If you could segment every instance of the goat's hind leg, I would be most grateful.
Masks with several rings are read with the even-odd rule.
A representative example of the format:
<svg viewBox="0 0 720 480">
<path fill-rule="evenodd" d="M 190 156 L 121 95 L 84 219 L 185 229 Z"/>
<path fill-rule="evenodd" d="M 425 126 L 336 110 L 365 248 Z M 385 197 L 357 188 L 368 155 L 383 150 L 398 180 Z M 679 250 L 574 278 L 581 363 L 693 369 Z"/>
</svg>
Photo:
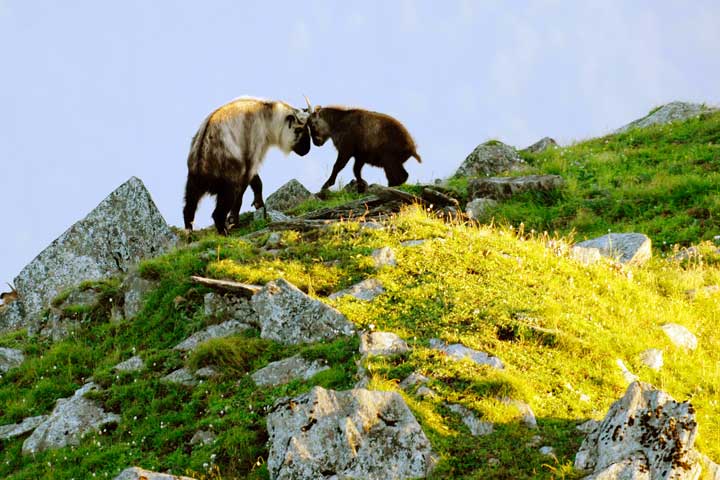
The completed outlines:
<svg viewBox="0 0 720 480">
<path fill-rule="evenodd" d="M 183 211 L 185 229 L 189 231 L 193 231 L 193 224 L 195 215 L 199 201 L 206 192 L 206 190 L 202 187 L 197 179 L 191 175 L 188 175 L 185 192 L 185 205 Z"/>
<path fill-rule="evenodd" d="M 216 207 L 212 214 L 213 220 L 218 233 L 222 235 L 227 235 L 228 231 L 226 223 L 228 215 L 228 213 L 234 206 L 236 191 L 232 184 L 228 183 L 224 183 L 218 190 L 217 194 Z"/>
</svg>

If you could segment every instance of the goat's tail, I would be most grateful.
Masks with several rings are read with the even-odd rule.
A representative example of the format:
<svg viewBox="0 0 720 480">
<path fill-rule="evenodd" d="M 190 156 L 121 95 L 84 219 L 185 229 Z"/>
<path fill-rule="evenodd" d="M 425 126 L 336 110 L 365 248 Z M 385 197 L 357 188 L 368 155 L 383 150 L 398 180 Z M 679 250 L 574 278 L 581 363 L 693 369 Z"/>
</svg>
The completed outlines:
<svg viewBox="0 0 720 480">
<path fill-rule="evenodd" d="M 418 163 L 422 163 L 422 160 L 420 156 L 417 152 L 414 151 L 411 155 L 411 157 L 413 157 L 417 159 Z"/>
</svg>

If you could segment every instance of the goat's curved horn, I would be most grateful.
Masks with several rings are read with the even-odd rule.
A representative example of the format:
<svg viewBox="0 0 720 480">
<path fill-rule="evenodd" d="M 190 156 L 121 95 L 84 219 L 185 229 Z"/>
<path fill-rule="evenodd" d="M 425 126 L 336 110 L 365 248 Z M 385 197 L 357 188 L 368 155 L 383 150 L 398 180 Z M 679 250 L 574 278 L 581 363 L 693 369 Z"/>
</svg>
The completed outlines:
<svg viewBox="0 0 720 480">
<path fill-rule="evenodd" d="M 303 95 L 306 101 L 308 108 L 309 113 L 312 113 L 313 109 L 313 108 L 307 96 L 305 95 Z"/>
</svg>

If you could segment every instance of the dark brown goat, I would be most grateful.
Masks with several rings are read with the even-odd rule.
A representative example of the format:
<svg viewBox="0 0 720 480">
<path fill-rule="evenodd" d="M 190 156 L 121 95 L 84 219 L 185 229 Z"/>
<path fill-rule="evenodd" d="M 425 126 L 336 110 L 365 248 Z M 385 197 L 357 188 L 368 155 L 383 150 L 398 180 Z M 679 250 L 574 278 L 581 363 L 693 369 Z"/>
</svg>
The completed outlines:
<svg viewBox="0 0 720 480">
<path fill-rule="evenodd" d="M 263 207 L 262 186 L 258 171 L 268 149 L 276 145 L 287 155 L 291 150 L 303 157 L 311 149 L 307 120 L 308 114 L 283 102 L 246 97 L 242 97 L 217 109 L 207 117 L 193 138 L 187 163 L 188 168 L 183 215 L 186 229 L 192 230 L 195 213 L 200 198 L 207 193 L 217 195 L 216 207 L 212 215 L 217 231 L 221 234 L 227 234 L 227 219 L 230 212 L 230 224 L 237 221 L 243 195 L 249 185 L 254 193 L 254 207 L 259 208 Z"/>
<path fill-rule="evenodd" d="M 359 192 L 364 192 L 368 185 L 361 177 L 361 170 L 366 163 L 384 169 L 389 186 L 398 186 L 408 179 L 408 173 L 402 164 L 412 156 L 421 162 L 421 157 L 417 154 L 415 142 L 407 130 L 399 121 L 388 115 L 356 108 L 351 109 L 342 107 L 317 107 L 313 109 L 308 100 L 308 108 L 312 113 L 308 121 L 313 142 L 316 146 L 321 146 L 331 137 L 338 153 L 330 178 L 322 185 L 322 190 L 326 190 L 335 183 L 337 175 L 347 164 L 351 157 L 355 158 L 353 170 Z"/>
</svg>

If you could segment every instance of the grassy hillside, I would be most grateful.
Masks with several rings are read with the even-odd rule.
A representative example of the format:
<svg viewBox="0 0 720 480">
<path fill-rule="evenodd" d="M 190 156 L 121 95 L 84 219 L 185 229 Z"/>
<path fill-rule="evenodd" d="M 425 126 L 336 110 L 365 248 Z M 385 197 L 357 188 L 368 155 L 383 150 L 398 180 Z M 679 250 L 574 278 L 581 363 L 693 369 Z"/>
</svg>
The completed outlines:
<svg viewBox="0 0 720 480">
<path fill-rule="evenodd" d="M 556 194 L 530 193 L 518 196 L 490 211 L 485 219 L 495 218 L 516 225 L 523 222 L 527 230 L 569 233 L 574 232 L 577 239 L 591 238 L 611 231 L 616 232 L 637 231 L 651 236 L 655 246 L 666 250 L 677 244 L 686 246 L 702 240 L 710 240 L 720 232 L 720 111 L 683 122 L 632 130 L 628 132 L 585 141 L 539 154 L 523 153 L 524 158 L 532 167 L 531 173 L 560 174 L 566 181 L 566 189 Z M 462 189 L 467 179 L 458 179 L 453 183 Z"/>
<path fill-rule="evenodd" d="M 544 230 L 577 231 L 576 237 L 629 230 L 647 232 L 655 242 L 692 242 L 713 237 L 716 209 L 717 175 L 712 168 L 720 162 L 720 115 L 669 127 L 659 127 L 591 141 L 528 158 L 536 170 L 563 174 L 569 182 L 567 190 L 552 199 L 528 195 L 505 204 L 495 211 L 496 226 L 444 222 L 417 207 L 408 207 L 388 221 L 383 230 L 362 229 L 358 222 L 344 222 L 324 231 L 283 233 L 281 251 L 274 256 L 262 248 L 268 234 L 222 238 L 206 232 L 196 242 L 141 265 L 142 276 L 159 282 L 135 320 L 109 323 L 111 305 L 121 301 L 117 279 L 92 285 L 103 292 L 98 308 L 69 308 L 83 323 L 72 337 L 54 344 L 18 333 L 0 337 L 0 346 L 22 349 L 30 359 L 0 378 L 0 425 L 51 412 L 56 399 L 68 396 L 91 376 L 106 389 L 94 395 L 107 409 L 123 416 L 119 426 L 85 438 L 81 445 L 27 457 L 19 454 L 24 438 L 3 442 L 0 453 L 0 478 L 16 479 L 112 477 L 129 465 L 205 478 L 267 478 L 264 410 L 278 398 L 305 392 L 315 385 L 336 389 L 350 389 L 357 380 L 357 338 L 292 348 L 259 338 L 258 331 L 206 343 L 187 359 L 171 347 L 212 321 L 203 314 L 203 295 L 210 290 L 192 283 L 188 276 L 196 274 L 260 284 L 283 277 L 311 295 L 336 307 L 360 328 L 397 332 L 413 348 L 407 355 L 369 360 L 370 388 L 402 393 L 440 457 L 435 478 L 578 478 L 571 465 L 583 437 L 575 427 L 589 418 L 600 418 L 627 387 L 615 362 L 619 358 L 640 378 L 695 406 L 700 429 L 697 446 L 714 460 L 720 460 L 720 297 L 701 287 L 720 284 L 719 256 L 710 242 L 702 244 L 698 254 L 680 263 L 656 258 L 641 268 L 621 268 L 608 262 L 586 267 L 567 257 L 565 238 L 527 232 Z M 308 380 L 274 388 L 255 388 L 247 373 L 297 352 L 309 359 L 324 358 L 332 368 Z M 451 361 L 428 347 L 431 337 L 462 344 L 498 356 L 506 366 L 504 371 Z M 207 365 L 218 365 L 222 375 L 193 388 L 161 383 L 158 379 L 184 364 L 192 369 Z M 387 291 L 369 303 L 346 297 L 331 302 L 326 295 L 369 277 L 379 278 Z M 495 425 L 494 434 L 473 438 L 459 416 L 448 409 L 446 402 L 461 404 Z M 692 353 L 673 346 L 659 327 L 666 322 L 681 323 L 697 335 L 700 347 Z M 414 371 L 427 375 L 437 397 L 422 398 L 399 388 L 398 382 Z M 500 401 L 507 396 L 530 404 L 538 420 L 537 431 L 521 424 L 519 410 Z M 398 266 L 376 270 L 369 253 L 386 245 L 396 251 Z M 663 349 L 666 364 L 658 373 L 641 364 L 640 353 L 649 348 Z M 110 367 L 136 354 L 144 357 L 145 371 L 115 374 Z M 211 446 L 190 446 L 190 438 L 200 429 L 214 431 L 219 439 Z M 540 455 L 538 447 L 554 446 L 556 458 Z M 687 213 L 702 208 L 709 212 L 700 220 Z M 401 241 L 426 239 L 418 246 L 401 246 Z M 523 221 L 525 230 L 509 228 Z"/>
</svg>

